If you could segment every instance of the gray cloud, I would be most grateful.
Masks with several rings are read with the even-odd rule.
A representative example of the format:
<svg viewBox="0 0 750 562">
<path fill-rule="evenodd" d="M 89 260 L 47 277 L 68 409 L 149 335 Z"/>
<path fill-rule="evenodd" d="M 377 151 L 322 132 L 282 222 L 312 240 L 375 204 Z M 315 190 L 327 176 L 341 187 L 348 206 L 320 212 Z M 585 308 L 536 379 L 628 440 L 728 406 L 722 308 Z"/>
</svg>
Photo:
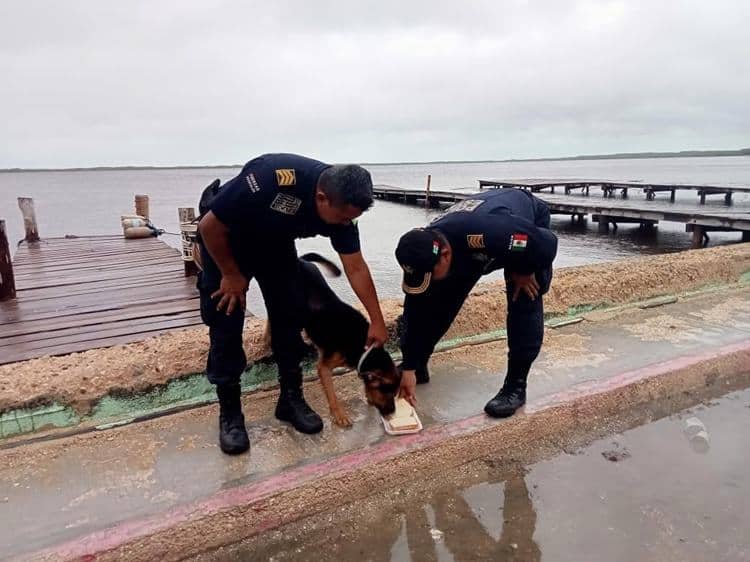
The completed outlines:
<svg viewBox="0 0 750 562">
<path fill-rule="evenodd" d="M 592 1 L 380 2 L 253 2 L 207 1 L 160 2 L 30 1 L 3 7 L 0 22 L 0 67 L 5 85 L 0 91 L 5 141 L 0 149 L 0 167 L 72 166 L 106 164 L 202 164 L 242 162 L 254 154 L 274 150 L 296 151 L 334 161 L 384 161 L 499 158 L 617 151 L 739 147 L 750 144 L 750 74 L 748 70 L 750 10 L 746 1 L 682 2 Z"/>
</svg>

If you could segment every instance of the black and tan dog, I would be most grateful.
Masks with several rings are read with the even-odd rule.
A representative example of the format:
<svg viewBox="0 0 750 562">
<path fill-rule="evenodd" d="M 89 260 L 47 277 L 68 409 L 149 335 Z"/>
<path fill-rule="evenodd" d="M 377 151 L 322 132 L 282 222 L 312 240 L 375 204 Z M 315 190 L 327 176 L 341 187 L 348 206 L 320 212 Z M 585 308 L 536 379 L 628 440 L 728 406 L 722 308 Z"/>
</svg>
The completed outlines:
<svg viewBox="0 0 750 562">
<path fill-rule="evenodd" d="M 350 426 L 352 422 L 344 407 L 338 401 L 333 384 L 333 369 L 340 367 L 359 368 L 359 375 L 363 382 L 367 402 L 376 407 L 382 415 L 389 415 L 395 411 L 395 398 L 400 387 L 401 375 L 387 351 L 381 348 L 372 348 L 359 366 L 364 353 L 369 325 L 363 314 L 341 300 L 331 289 L 318 268 L 312 263 L 317 263 L 333 276 L 341 276 L 341 270 L 326 258 L 314 253 L 309 253 L 300 257 L 299 262 L 306 307 L 304 328 L 310 340 L 317 348 L 319 355 L 317 365 L 318 374 L 328 402 L 333 421 L 339 426 Z"/>
</svg>

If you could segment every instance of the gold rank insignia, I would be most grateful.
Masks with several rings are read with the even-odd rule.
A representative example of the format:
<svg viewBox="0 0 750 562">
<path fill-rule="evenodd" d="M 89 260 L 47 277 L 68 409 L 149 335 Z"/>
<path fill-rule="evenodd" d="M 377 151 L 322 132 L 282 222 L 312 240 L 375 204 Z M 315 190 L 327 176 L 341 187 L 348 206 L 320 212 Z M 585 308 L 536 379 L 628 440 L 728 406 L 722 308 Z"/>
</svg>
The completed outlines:
<svg viewBox="0 0 750 562">
<path fill-rule="evenodd" d="M 471 234 L 467 236 L 467 244 L 469 248 L 476 249 L 484 249 L 485 247 L 484 234 Z"/>
<path fill-rule="evenodd" d="M 296 176 L 295 169 L 276 169 L 275 172 L 277 180 L 278 187 L 285 187 L 292 186 L 296 185 Z"/>
</svg>

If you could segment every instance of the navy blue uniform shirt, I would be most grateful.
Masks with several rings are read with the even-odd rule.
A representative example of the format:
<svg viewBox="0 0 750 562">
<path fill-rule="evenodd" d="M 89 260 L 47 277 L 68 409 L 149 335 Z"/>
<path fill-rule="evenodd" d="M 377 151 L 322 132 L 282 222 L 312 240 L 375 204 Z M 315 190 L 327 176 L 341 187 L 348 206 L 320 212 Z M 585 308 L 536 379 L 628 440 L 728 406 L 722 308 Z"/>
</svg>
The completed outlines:
<svg viewBox="0 0 750 562">
<path fill-rule="evenodd" d="M 503 268 L 522 274 L 528 274 L 551 266 L 557 250 L 557 238 L 549 229 L 549 212 L 546 205 L 526 191 L 515 189 L 492 189 L 455 204 L 430 224 L 428 228 L 436 228 L 449 240 L 453 254 L 450 273 L 471 275 L 484 274 Z"/>
<path fill-rule="evenodd" d="M 229 228 L 230 243 L 235 247 L 244 243 L 262 243 L 266 241 L 296 239 L 321 235 L 330 238 L 334 250 L 340 254 L 351 254 L 360 251 L 359 234 L 356 224 L 342 225 L 329 225 L 322 221 L 317 213 L 314 199 L 319 176 L 329 165 L 316 160 L 292 154 L 264 154 L 248 162 L 239 175 L 226 183 L 211 204 L 211 210 L 217 218 Z"/>
</svg>

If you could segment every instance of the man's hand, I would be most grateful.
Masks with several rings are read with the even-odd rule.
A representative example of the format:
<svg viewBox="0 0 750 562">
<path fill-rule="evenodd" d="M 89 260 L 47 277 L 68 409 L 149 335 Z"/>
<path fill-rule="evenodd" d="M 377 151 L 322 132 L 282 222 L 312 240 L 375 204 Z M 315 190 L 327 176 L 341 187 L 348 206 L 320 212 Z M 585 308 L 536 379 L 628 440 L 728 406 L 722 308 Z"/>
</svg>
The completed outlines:
<svg viewBox="0 0 750 562">
<path fill-rule="evenodd" d="M 368 331 L 367 338 L 366 347 L 369 347 L 374 344 L 378 347 L 383 347 L 388 338 L 387 330 L 384 322 L 381 317 L 380 321 L 371 323 Z"/>
<path fill-rule="evenodd" d="M 231 275 L 223 276 L 221 280 L 219 289 L 210 296 L 213 298 L 221 297 L 217 305 L 217 311 L 225 310 L 227 317 L 237 308 L 244 311 L 246 306 L 246 293 L 248 289 L 249 281 L 240 273 Z"/>
<path fill-rule="evenodd" d="M 217 311 L 225 310 L 227 315 L 231 315 L 238 306 L 243 312 L 245 308 L 245 297 L 248 287 L 248 281 L 241 273 L 232 253 L 229 241 L 229 228 L 216 217 L 210 210 L 201 220 L 198 227 L 205 248 L 216 263 L 222 275 L 219 289 L 212 294 L 212 298 L 221 297 L 217 305 Z"/>
<path fill-rule="evenodd" d="M 403 370 L 402 375 L 399 396 L 402 397 L 414 407 L 416 407 L 417 402 L 415 393 L 416 387 L 416 375 L 415 370 Z"/>
<path fill-rule="evenodd" d="M 539 294 L 540 287 L 533 273 L 526 275 L 511 272 L 510 277 L 513 284 L 513 289 L 512 302 L 516 301 L 521 291 L 523 291 L 531 300 L 535 300 Z"/>
</svg>

